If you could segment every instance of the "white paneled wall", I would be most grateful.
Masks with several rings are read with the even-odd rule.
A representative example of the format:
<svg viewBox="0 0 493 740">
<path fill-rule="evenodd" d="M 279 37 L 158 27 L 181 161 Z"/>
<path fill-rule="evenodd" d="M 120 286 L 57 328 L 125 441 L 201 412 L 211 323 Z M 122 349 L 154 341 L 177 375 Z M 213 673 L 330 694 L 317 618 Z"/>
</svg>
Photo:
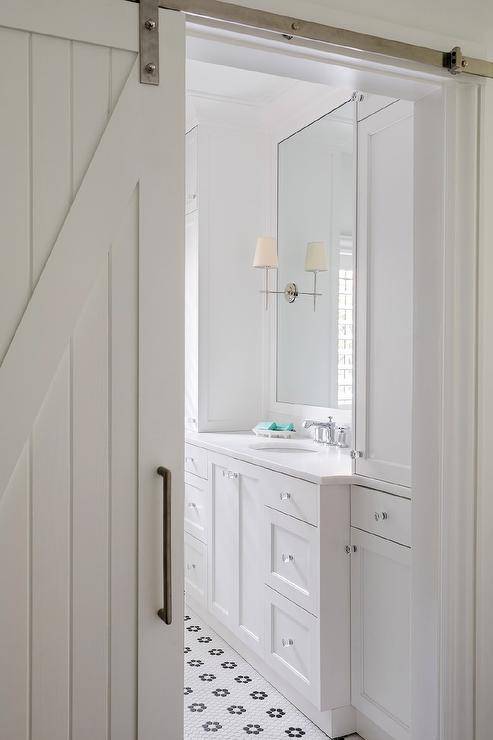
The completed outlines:
<svg viewBox="0 0 493 740">
<path fill-rule="evenodd" d="M 138 194 L 135 190 L 117 237 L 83 310 L 11 480 L 0 501 L 0 665 L 0 738 L 7 740 L 64 740 L 109 737 L 109 727 L 119 740 L 131 740 L 136 721 L 137 656 L 120 648 L 136 642 L 137 585 L 136 562 L 137 532 L 137 326 Z M 0 116 L 0 168 L 2 240 L 0 256 L 0 361 L 5 353 L 104 130 L 134 60 L 133 53 L 0 28 L 0 99 L 10 101 Z M 112 458 L 125 459 L 125 469 L 112 469 Z"/>
</svg>

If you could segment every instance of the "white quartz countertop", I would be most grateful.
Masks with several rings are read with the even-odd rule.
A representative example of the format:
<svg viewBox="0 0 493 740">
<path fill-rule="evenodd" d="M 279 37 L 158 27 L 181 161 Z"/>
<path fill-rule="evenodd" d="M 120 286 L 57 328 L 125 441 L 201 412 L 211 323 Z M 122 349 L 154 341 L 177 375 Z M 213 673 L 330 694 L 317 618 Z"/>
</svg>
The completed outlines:
<svg viewBox="0 0 493 740">
<path fill-rule="evenodd" d="M 304 438 L 284 439 L 269 439 L 257 437 L 252 433 L 203 433 L 187 432 L 186 441 L 214 452 L 220 453 L 279 472 L 313 482 L 320 485 L 347 483 L 355 482 L 349 450 L 335 447 L 325 447 Z M 260 446 L 264 449 L 253 449 Z"/>
</svg>

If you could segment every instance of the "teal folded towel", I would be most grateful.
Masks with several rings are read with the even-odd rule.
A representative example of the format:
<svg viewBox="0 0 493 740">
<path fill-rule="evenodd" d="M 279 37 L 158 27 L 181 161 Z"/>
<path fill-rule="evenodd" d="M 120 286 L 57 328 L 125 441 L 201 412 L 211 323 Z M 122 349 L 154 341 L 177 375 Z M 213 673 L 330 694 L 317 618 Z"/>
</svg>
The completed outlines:
<svg viewBox="0 0 493 740">
<path fill-rule="evenodd" d="M 270 421 L 264 421 L 258 423 L 255 428 L 261 431 L 283 431 L 287 432 L 290 431 L 295 431 L 294 423 L 280 424 Z"/>
</svg>

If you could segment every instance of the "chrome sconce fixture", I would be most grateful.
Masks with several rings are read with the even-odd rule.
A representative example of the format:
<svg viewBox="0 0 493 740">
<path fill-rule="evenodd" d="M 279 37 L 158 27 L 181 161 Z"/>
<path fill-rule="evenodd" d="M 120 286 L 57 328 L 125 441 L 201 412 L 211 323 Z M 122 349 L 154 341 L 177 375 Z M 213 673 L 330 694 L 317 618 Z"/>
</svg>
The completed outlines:
<svg viewBox="0 0 493 740">
<path fill-rule="evenodd" d="M 328 270 L 327 258 L 327 254 L 325 242 L 309 242 L 307 245 L 305 260 L 305 271 L 313 273 L 313 310 L 316 311 L 316 298 L 322 294 L 317 293 L 317 276 L 319 272 L 323 272 Z"/>
<path fill-rule="evenodd" d="M 305 271 L 313 273 L 313 292 L 300 292 L 296 283 L 292 282 L 287 283 L 283 291 L 269 290 L 269 269 L 278 269 L 278 259 L 275 239 L 271 237 L 258 237 L 253 263 L 253 267 L 265 269 L 264 289 L 260 292 L 265 294 L 265 307 L 267 311 L 269 304 L 269 294 L 282 294 L 288 303 L 293 303 L 300 295 L 313 296 L 313 309 L 316 310 L 316 299 L 323 294 L 317 291 L 317 273 L 328 270 L 326 246 L 324 242 L 308 242 L 305 259 Z"/>
<path fill-rule="evenodd" d="M 257 237 L 256 248 L 253 263 L 253 268 L 261 268 L 265 270 L 264 286 L 264 290 L 260 292 L 265 294 L 265 309 L 268 310 L 269 294 L 277 291 L 269 291 L 269 269 L 277 269 L 278 263 L 276 240 L 272 237 Z"/>
</svg>

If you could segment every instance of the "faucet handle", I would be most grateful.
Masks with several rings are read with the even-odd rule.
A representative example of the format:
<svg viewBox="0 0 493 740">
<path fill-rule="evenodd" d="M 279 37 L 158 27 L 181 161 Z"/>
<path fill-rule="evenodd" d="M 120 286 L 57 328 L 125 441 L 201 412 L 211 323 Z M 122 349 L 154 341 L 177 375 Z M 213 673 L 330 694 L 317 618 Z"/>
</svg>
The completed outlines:
<svg viewBox="0 0 493 740">
<path fill-rule="evenodd" d="M 336 443 L 338 447 L 345 448 L 348 446 L 347 441 L 347 428 L 344 426 L 339 426 L 337 430 L 337 439 Z"/>
</svg>

